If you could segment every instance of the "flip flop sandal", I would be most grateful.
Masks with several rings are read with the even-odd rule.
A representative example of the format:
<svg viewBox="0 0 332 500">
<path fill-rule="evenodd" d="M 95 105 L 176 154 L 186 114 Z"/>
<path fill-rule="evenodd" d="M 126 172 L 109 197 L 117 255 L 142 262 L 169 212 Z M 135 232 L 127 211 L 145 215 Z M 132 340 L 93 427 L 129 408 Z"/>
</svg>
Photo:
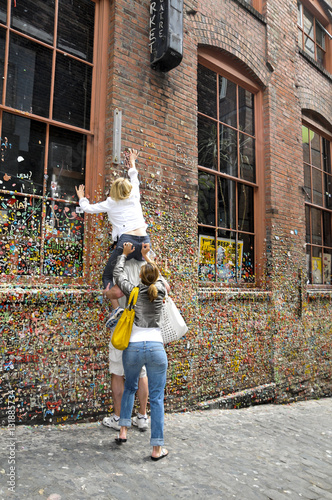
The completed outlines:
<svg viewBox="0 0 332 500">
<path fill-rule="evenodd" d="M 151 456 L 151 460 L 156 461 L 157 461 L 167 456 L 168 456 L 169 452 L 165 449 L 162 449 L 161 452 L 160 456 L 156 457 Z"/>
</svg>

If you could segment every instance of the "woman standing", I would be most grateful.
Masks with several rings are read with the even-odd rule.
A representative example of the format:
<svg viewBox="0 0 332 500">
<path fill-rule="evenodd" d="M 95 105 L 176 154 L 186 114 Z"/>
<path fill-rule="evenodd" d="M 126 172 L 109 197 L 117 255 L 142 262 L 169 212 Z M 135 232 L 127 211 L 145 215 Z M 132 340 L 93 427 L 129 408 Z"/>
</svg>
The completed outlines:
<svg viewBox="0 0 332 500">
<path fill-rule="evenodd" d="M 131 425 L 131 418 L 139 376 L 142 366 L 146 365 L 150 400 L 151 422 L 151 436 L 150 443 L 153 447 L 151 459 L 156 461 L 168 455 L 168 451 L 162 448 L 164 441 L 163 431 L 164 427 L 164 390 L 166 382 L 167 360 L 160 328 L 160 315 L 166 290 L 163 282 L 160 278 L 157 266 L 147 256 L 151 246 L 147 243 L 143 243 L 141 253 L 146 262 L 141 268 L 140 275 L 141 282 L 137 302 L 135 308 L 135 317 L 129 345 L 123 352 L 123 363 L 125 375 L 125 387 L 121 402 L 120 424 L 121 428 L 116 443 L 121 444 L 127 441 L 127 430 Z M 131 242 L 124 242 L 123 247 L 123 253 L 118 259 L 113 275 L 116 283 L 128 298 L 134 286 L 127 278 L 124 269 L 127 256 L 135 250 Z"/>
</svg>

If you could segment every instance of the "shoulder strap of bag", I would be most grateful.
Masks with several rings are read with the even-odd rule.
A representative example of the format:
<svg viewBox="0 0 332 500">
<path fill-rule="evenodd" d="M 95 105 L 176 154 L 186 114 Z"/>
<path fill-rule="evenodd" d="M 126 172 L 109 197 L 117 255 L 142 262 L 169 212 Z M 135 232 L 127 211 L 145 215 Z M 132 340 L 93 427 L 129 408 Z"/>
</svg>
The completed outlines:
<svg viewBox="0 0 332 500">
<path fill-rule="evenodd" d="M 130 308 L 130 306 L 134 307 L 136 304 L 138 296 L 139 288 L 140 287 L 134 287 L 131 292 L 129 298 L 127 307 Z"/>
</svg>

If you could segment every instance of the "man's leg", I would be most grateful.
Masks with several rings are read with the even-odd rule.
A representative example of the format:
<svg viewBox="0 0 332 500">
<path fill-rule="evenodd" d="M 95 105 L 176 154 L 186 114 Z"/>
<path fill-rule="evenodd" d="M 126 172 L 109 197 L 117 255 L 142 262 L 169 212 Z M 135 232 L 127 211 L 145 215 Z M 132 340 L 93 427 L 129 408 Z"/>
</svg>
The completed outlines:
<svg viewBox="0 0 332 500">
<path fill-rule="evenodd" d="M 137 394 L 139 402 L 139 412 L 140 414 L 145 416 L 146 414 L 146 409 L 148 398 L 148 380 L 146 376 L 139 378 L 138 389 Z"/>
<path fill-rule="evenodd" d="M 111 379 L 111 386 L 113 402 L 113 407 L 114 413 L 116 417 L 120 417 L 121 407 L 121 402 L 122 396 L 124 389 L 124 377 L 122 376 L 116 375 L 112 372 Z"/>
</svg>

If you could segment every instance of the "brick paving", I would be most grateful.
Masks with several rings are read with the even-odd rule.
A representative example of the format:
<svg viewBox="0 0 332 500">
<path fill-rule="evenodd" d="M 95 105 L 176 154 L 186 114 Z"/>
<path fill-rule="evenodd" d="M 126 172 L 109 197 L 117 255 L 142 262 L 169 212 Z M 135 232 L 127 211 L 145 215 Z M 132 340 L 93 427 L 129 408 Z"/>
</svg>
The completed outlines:
<svg viewBox="0 0 332 500">
<path fill-rule="evenodd" d="M 165 443 L 170 453 L 168 457 L 158 462 L 150 461 L 149 431 L 143 434 L 134 427 L 129 433 L 129 441 L 121 446 L 115 444 L 116 431 L 104 427 L 98 423 L 37 427 L 17 426 L 15 432 L 15 492 L 9 492 L 7 482 L 9 467 L 8 459 L 11 441 L 7 428 L 0 428 L 0 499 L 10 498 L 35 500 L 85 500 L 95 498 L 99 500 L 115 500 L 148 499 L 157 500 L 197 498 L 255 500 L 332 499 L 332 398 L 282 405 L 264 405 L 235 410 L 225 410 L 215 409 L 165 415 Z"/>
</svg>

